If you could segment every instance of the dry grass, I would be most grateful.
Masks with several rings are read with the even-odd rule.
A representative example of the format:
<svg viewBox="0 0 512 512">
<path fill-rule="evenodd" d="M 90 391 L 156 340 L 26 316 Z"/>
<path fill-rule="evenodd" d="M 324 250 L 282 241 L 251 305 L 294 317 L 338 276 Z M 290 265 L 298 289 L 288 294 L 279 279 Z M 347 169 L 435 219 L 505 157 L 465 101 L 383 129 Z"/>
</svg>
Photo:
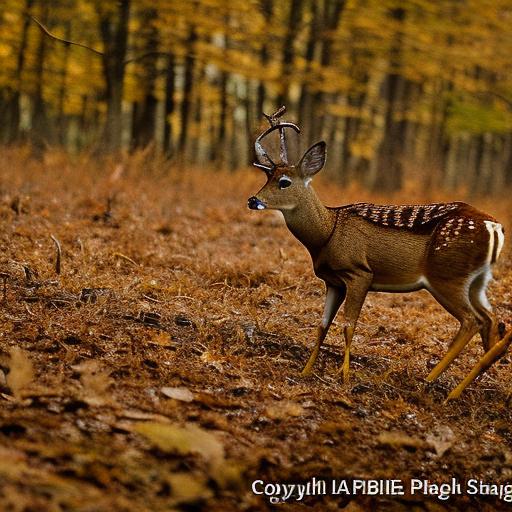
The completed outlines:
<svg viewBox="0 0 512 512">
<path fill-rule="evenodd" d="M 308 255 L 273 212 L 249 212 L 244 204 L 263 182 L 259 173 L 180 172 L 140 156 L 119 163 L 50 153 L 37 162 L 27 152 L 2 150 L 0 161 L 0 258 L 2 314 L 0 332 L 0 502 L 2 510 L 140 510 L 263 510 L 269 505 L 249 492 L 252 479 L 293 481 L 316 477 L 428 478 L 432 481 L 473 477 L 496 482 L 512 479 L 512 457 L 510 356 L 502 360 L 453 404 L 443 405 L 444 396 L 458 383 L 482 351 L 477 339 L 432 387 L 423 380 L 444 351 L 457 325 L 426 292 L 402 295 L 374 294 L 368 298 L 354 339 L 351 384 L 345 387 L 334 375 L 340 363 L 341 316 L 333 326 L 314 378 L 302 380 L 297 376 L 308 355 L 323 303 L 323 287 L 313 275 Z M 479 502 L 465 497 L 429 505 L 407 500 L 364 499 L 350 504 L 349 510 L 380 510 L 495 509 L 500 501 Z M 411 189 L 404 198 L 371 197 L 355 188 L 345 191 L 319 181 L 317 189 L 329 205 L 366 199 L 378 202 L 456 199 L 432 193 L 427 197 Z M 498 268 L 490 296 L 501 319 L 512 325 L 511 260 L 507 249 Z M 474 204 L 495 214 L 507 227 L 512 224 L 508 200 L 473 200 Z M 333 510 L 349 502 L 343 498 L 306 501 L 308 505 L 287 505 L 287 510 Z M 61 274 L 56 274 L 53 235 L 62 246 Z"/>
</svg>

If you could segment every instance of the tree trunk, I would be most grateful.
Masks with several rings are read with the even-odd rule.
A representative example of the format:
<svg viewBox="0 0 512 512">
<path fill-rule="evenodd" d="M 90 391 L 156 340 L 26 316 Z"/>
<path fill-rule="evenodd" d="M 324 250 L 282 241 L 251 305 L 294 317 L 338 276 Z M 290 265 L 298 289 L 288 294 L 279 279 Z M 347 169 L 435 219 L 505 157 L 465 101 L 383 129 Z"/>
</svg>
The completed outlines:
<svg viewBox="0 0 512 512">
<path fill-rule="evenodd" d="M 175 108 L 175 102 L 174 98 L 175 90 L 175 58 L 173 53 L 170 53 L 168 57 L 165 87 L 164 130 L 163 148 L 164 152 L 167 157 L 171 156 L 174 149 L 171 117 Z"/>
<path fill-rule="evenodd" d="M 130 9 L 130 0 L 118 0 L 116 12 L 101 9 L 101 4 L 98 4 L 100 15 L 100 32 L 104 48 L 104 54 L 102 58 L 103 68 L 106 86 L 106 99 L 107 107 L 104 143 L 106 151 L 116 151 L 121 148 L 122 138 L 122 105 L 124 89 L 125 64 L 127 49 Z"/>
<path fill-rule="evenodd" d="M 5 138 L 7 142 L 13 142 L 18 139 L 20 132 L 20 103 L 21 93 L 23 89 L 23 75 L 25 67 L 25 61 L 29 27 L 31 22 L 29 17 L 31 8 L 34 4 L 34 0 L 26 0 L 24 10 L 24 19 L 22 27 L 19 50 L 18 51 L 16 68 L 14 78 L 14 85 L 12 89 L 7 92 L 6 97 L 5 112 L 6 114 L 3 122 L 5 127 Z"/>
<path fill-rule="evenodd" d="M 154 141 L 156 122 L 156 114 L 158 102 L 155 92 L 155 86 L 158 70 L 157 71 L 158 58 L 157 54 L 159 43 L 159 35 L 155 24 L 157 17 L 157 11 L 153 8 L 148 8 L 142 15 L 143 24 L 140 32 L 145 41 L 143 53 L 146 55 L 141 62 L 142 71 L 140 79 L 140 83 L 144 90 L 143 97 L 136 110 L 137 113 L 132 124 L 132 148 L 145 147 Z"/>
<path fill-rule="evenodd" d="M 383 137 L 379 148 L 378 159 L 378 173 L 377 178 L 372 188 L 387 192 L 400 189 L 402 185 L 403 173 L 402 165 L 403 142 L 403 128 L 402 123 L 396 121 L 395 116 L 403 98 L 404 80 L 398 71 L 401 59 L 402 47 L 402 36 L 398 30 L 391 45 L 389 60 L 390 71 L 387 76 L 383 89 L 383 98 L 386 103 L 386 108 Z M 405 11 L 402 7 L 391 10 L 391 17 L 401 24 L 405 18 Z"/>
<path fill-rule="evenodd" d="M 214 151 L 215 157 L 214 159 L 219 167 L 222 167 L 225 163 L 226 141 L 226 126 L 228 102 L 227 94 L 228 74 L 226 71 L 222 71 L 219 87 L 220 91 L 220 110 L 218 124 L 218 135 L 215 144 Z"/>
<path fill-rule="evenodd" d="M 265 107 L 266 93 L 266 88 L 264 80 L 259 80 L 257 91 L 256 110 L 257 119 L 260 119 L 260 117 L 264 111 Z M 261 0 L 261 8 L 266 24 L 270 24 L 273 11 L 273 0 Z M 269 51 L 265 38 L 260 51 L 260 61 L 262 69 L 265 69 L 269 60 Z"/>
<path fill-rule="evenodd" d="M 67 124 L 65 120 L 65 108 L 64 108 L 67 90 L 67 80 L 69 60 L 70 46 L 65 44 L 64 53 L 59 88 L 57 110 L 57 130 L 58 142 L 65 147 L 67 136 Z M 68 40 L 71 36 L 71 25 L 68 21 L 66 24 L 65 36 Z"/>
<path fill-rule="evenodd" d="M 194 94 L 195 97 L 192 105 L 193 111 L 193 126 L 189 147 L 187 151 L 187 161 L 194 164 L 200 164 L 202 161 L 202 155 L 205 145 L 202 144 L 201 132 L 203 112 L 203 99 L 201 94 Z M 205 79 L 205 69 L 202 65 L 196 74 L 197 83 L 202 83 Z"/>
<path fill-rule="evenodd" d="M 293 74 L 293 68 L 295 52 L 294 47 L 301 19 L 302 0 L 291 0 L 290 9 L 286 34 L 283 44 L 283 48 L 281 65 L 280 90 L 277 100 L 277 106 L 287 105 L 289 100 L 289 89 Z"/>
<path fill-rule="evenodd" d="M 184 73 L 183 96 L 181 104 L 180 115 L 181 120 L 180 133 L 178 145 L 178 151 L 180 158 L 184 158 L 186 154 L 186 149 L 188 138 L 188 132 L 192 103 L 192 93 L 194 69 L 195 60 L 193 55 L 195 44 L 198 38 L 196 29 L 193 25 L 189 28 L 189 32 L 185 47 L 187 51 L 184 64 Z"/>
<path fill-rule="evenodd" d="M 323 69 L 330 65 L 332 58 L 332 51 L 333 35 L 339 25 L 344 8 L 346 4 L 346 0 L 324 0 L 323 7 L 323 18 L 322 27 L 324 30 L 321 36 L 320 64 Z M 318 91 L 313 95 L 312 102 L 312 125 L 311 130 L 315 137 L 321 136 L 323 125 L 324 107 L 323 92 Z"/>
<path fill-rule="evenodd" d="M 245 79 L 245 84 L 244 106 L 245 114 L 244 118 L 245 122 L 245 138 L 247 142 L 247 152 L 246 156 L 245 161 L 247 165 L 251 165 L 255 161 L 253 157 L 254 145 L 253 136 L 253 124 L 254 122 L 252 114 L 252 106 L 251 87 L 251 83 L 249 79 Z"/>
<path fill-rule="evenodd" d="M 350 108 L 344 118 L 343 129 L 343 137 L 341 155 L 341 166 L 342 180 L 346 183 L 350 181 L 353 177 L 352 152 L 351 145 L 357 137 L 361 124 L 361 111 L 366 99 L 367 94 L 366 90 L 368 86 L 369 78 L 367 67 L 360 64 L 361 55 L 358 49 L 353 48 L 350 53 L 350 64 L 349 68 L 354 71 L 351 72 L 351 78 L 359 87 L 350 87 L 346 97 L 346 106 Z M 351 41 L 348 46 L 354 47 L 353 41 L 357 40 L 358 34 L 356 33 L 351 35 Z M 357 70 L 362 68 L 363 70 L 358 77 Z M 358 91 L 362 84 L 364 87 L 363 91 Z"/>
<path fill-rule="evenodd" d="M 298 108 L 299 112 L 298 117 L 303 138 L 308 142 L 311 138 L 310 130 L 311 126 L 311 119 L 313 114 L 312 107 L 311 84 L 314 83 L 314 77 L 310 76 L 311 72 L 311 67 L 314 60 L 318 32 L 319 30 L 318 5 L 316 1 L 312 1 L 310 5 L 312 20 L 304 57 L 306 64 L 305 74 L 301 88 Z"/>
<path fill-rule="evenodd" d="M 36 147 L 42 148 L 45 143 L 51 142 L 51 136 L 49 129 L 45 102 L 43 96 L 44 72 L 44 62 L 45 60 L 47 37 L 41 32 L 38 46 L 36 52 L 35 68 L 34 72 L 35 78 L 35 87 L 32 99 L 33 109 L 31 136 L 32 141 Z M 48 19 L 48 5 L 43 6 L 42 21 L 46 26 Z"/>
</svg>

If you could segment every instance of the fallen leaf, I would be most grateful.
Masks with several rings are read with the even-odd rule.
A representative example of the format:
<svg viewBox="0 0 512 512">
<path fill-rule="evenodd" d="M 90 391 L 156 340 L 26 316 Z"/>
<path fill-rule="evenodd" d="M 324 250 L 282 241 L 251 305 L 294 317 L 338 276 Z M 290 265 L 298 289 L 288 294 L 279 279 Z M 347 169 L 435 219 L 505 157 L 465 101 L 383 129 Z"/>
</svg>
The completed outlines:
<svg viewBox="0 0 512 512">
<path fill-rule="evenodd" d="M 193 424 L 187 424 L 183 427 L 175 425 L 156 422 L 148 422 L 138 424 L 133 426 L 133 430 L 146 437 L 149 441 L 160 449 L 165 452 L 185 455 L 193 453 L 200 454 L 207 462 L 214 463 L 223 460 L 224 456 L 224 446 L 213 433 L 205 430 Z"/>
<path fill-rule="evenodd" d="M 435 449 L 437 457 L 442 457 L 451 447 L 453 444 L 455 439 L 455 435 L 450 427 L 446 426 L 440 426 L 437 430 L 427 436 L 427 442 Z"/>
<path fill-rule="evenodd" d="M 34 375 L 33 365 L 29 357 L 26 352 L 18 347 L 13 347 L 10 352 L 10 370 L 6 378 L 7 383 L 13 395 L 18 399 L 22 398 L 22 391 L 33 381 Z"/>
<path fill-rule="evenodd" d="M 412 448 L 420 448 L 426 445 L 425 441 L 421 439 L 413 437 L 401 432 L 382 432 L 377 438 L 377 442 L 382 445 L 411 447 Z"/>
<path fill-rule="evenodd" d="M 152 335 L 148 341 L 148 343 L 156 345 L 163 347 L 174 347 L 178 344 L 175 342 L 173 342 L 170 334 L 164 331 L 157 331 Z"/>
<path fill-rule="evenodd" d="M 184 387 L 162 387 L 161 392 L 166 396 L 173 399 L 186 402 L 192 402 L 194 399 L 194 395 L 188 388 Z"/>
<path fill-rule="evenodd" d="M 289 401 L 280 401 L 265 408 L 265 416 L 273 420 L 280 420 L 285 419 L 289 417 L 295 417 L 302 416 L 305 412 L 304 408 L 299 404 L 295 402 Z"/>
<path fill-rule="evenodd" d="M 109 373 L 104 369 L 98 361 L 94 360 L 87 360 L 78 365 L 71 366 L 74 370 L 80 373 L 80 380 L 83 387 L 83 400 L 87 402 L 90 405 L 102 405 L 111 399 L 107 392 L 112 383 Z"/>
<path fill-rule="evenodd" d="M 196 477 L 190 473 L 175 473 L 168 476 L 167 480 L 170 485 L 172 493 L 172 497 L 175 504 L 186 503 L 192 503 L 205 500 L 212 497 L 213 494 L 211 490 L 207 487 L 205 479 Z"/>
</svg>

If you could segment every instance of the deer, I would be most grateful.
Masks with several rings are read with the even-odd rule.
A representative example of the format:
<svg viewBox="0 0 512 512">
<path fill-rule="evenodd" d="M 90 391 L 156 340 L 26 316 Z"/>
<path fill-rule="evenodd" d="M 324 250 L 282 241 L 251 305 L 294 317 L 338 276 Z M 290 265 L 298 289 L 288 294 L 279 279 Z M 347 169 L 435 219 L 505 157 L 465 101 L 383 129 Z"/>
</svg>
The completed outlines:
<svg viewBox="0 0 512 512">
<path fill-rule="evenodd" d="M 256 161 L 254 165 L 265 173 L 267 182 L 248 202 L 249 210 L 280 210 L 289 230 L 310 253 L 315 275 L 324 281 L 326 291 L 323 315 L 317 331 L 316 342 L 301 374 L 305 377 L 311 375 L 322 345 L 340 307 L 344 303 L 344 318 L 343 335 L 345 343 L 343 363 L 337 373 L 342 374 L 343 382 L 348 382 L 351 344 L 362 307 L 368 292 L 385 292 L 402 293 L 426 289 L 441 306 L 459 322 L 460 326 L 446 353 L 426 377 L 427 382 L 432 382 L 444 372 L 476 334 L 480 335 L 485 353 L 460 384 L 449 393 L 447 400 L 458 398 L 464 389 L 506 352 L 512 340 L 512 330 L 506 335 L 504 323 L 496 321 L 486 294 L 488 285 L 492 278 L 492 268 L 500 256 L 504 243 L 504 228 L 495 218 L 463 202 L 404 205 L 379 205 L 363 202 L 328 208 L 323 204 L 311 185 L 312 178 L 324 167 L 326 160 L 326 142 L 320 141 L 308 148 L 298 162 L 290 162 L 286 134 L 288 129 L 300 134 L 297 124 L 281 120 L 286 108 L 282 106 L 275 114 L 265 116 L 271 125 L 257 137 L 254 146 Z M 272 159 L 262 141 L 277 129 L 279 133 L 279 158 Z"/>
</svg>

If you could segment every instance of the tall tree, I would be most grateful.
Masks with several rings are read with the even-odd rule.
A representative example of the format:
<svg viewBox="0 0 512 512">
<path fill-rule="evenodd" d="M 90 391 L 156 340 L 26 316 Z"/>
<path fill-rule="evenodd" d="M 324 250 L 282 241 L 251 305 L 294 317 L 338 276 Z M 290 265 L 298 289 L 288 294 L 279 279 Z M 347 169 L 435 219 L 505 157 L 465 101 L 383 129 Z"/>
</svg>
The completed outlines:
<svg viewBox="0 0 512 512">
<path fill-rule="evenodd" d="M 277 105 L 289 104 L 289 95 L 290 81 L 292 80 L 295 54 L 295 44 L 300 25 L 301 19 L 303 0 L 291 0 L 286 31 L 286 35 L 283 42 L 280 85 L 277 100 Z"/>
<path fill-rule="evenodd" d="M 155 138 L 156 118 L 157 106 L 158 102 L 155 89 L 158 71 L 157 66 L 159 58 L 158 50 L 159 46 L 159 36 L 157 26 L 156 28 L 157 11 L 154 7 L 150 7 L 143 10 L 140 15 L 141 21 L 141 28 L 138 35 L 143 41 L 140 50 L 141 60 L 138 81 L 142 90 L 140 96 L 133 106 L 132 139 L 132 147 L 144 147 L 150 144 Z"/>
<path fill-rule="evenodd" d="M 184 60 L 184 68 L 183 91 L 180 112 L 180 132 L 178 146 L 178 153 L 181 159 L 185 158 L 188 139 L 189 124 L 192 108 L 192 95 L 195 58 L 194 59 L 195 44 L 198 38 L 197 28 L 194 24 L 190 24 L 188 31 L 188 36 L 185 45 L 186 52 Z"/>
<path fill-rule="evenodd" d="M 104 49 L 102 59 L 103 69 L 106 86 L 106 101 L 107 107 L 105 127 L 105 145 L 107 150 L 116 151 L 120 149 L 122 137 L 122 105 L 124 89 L 125 67 L 129 31 L 128 26 L 130 14 L 130 0 L 105 1 L 95 1 L 99 20 L 99 28 Z"/>
<path fill-rule="evenodd" d="M 325 68 L 330 65 L 333 57 L 333 51 L 332 53 L 334 34 L 340 23 L 341 17 L 346 4 L 346 0 L 323 0 L 322 4 L 322 29 L 320 37 L 320 54 L 319 63 L 321 68 Z M 323 103 L 324 94 L 322 90 L 318 90 L 313 94 L 311 111 L 312 115 L 311 120 L 311 129 L 313 133 L 321 134 L 322 130 L 325 110 Z"/>
<path fill-rule="evenodd" d="M 383 135 L 378 154 L 378 173 L 377 178 L 373 184 L 373 188 L 386 191 L 397 190 L 402 186 L 403 166 L 402 158 L 404 134 L 403 129 L 404 124 L 396 119 L 404 91 L 404 81 L 399 72 L 400 68 L 402 48 L 402 26 L 404 22 L 406 13 L 405 8 L 399 7 L 390 10 L 389 16 L 397 25 L 397 30 L 390 46 L 389 59 L 389 71 L 382 87 L 382 98 L 385 105 L 385 110 Z"/>
<path fill-rule="evenodd" d="M 51 135 L 47 117 L 47 111 L 45 101 L 43 96 L 44 74 L 44 67 L 48 41 L 44 34 L 40 33 L 35 58 L 36 56 L 34 73 L 35 81 L 32 97 L 33 110 L 32 117 L 32 139 L 35 144 L 39 146 L 46 142 L 51 142 Z M 43 23 L 47 23 L 49 13 L 48 4 L 43 4 L 42 9 L 41 18 Z"/>
<path fill-rule="evenodd" d="M 265 108 L 266 90 L 267 89 L 264 74 L 270 58 L 269 45 L 268 30 L 272 23 L 273 7 L 273 0 L 260 0 L 260 7 L 263 18 L 263 26 L 264 30 L 262 36 L 261 46 L 259 54 L 260 64 L 263 71 L 262 75 L 258 82 L 256 106 L 256 113 L 259 117 L 263 112 Z"/>
<path fill-rule="evenodd" d="M 164 108 L 164 124 L 163 145 L 164 155 L 171 156 L 173 149 L 173 138 L 171 117 L 175 109 L 175 100 L 174 98 L 176 87 L 175 57 L 174 53 L 170 52 L 167 58 L 167 62 L 165 78 L 165 88 L 164 95 L 165 93 Z"/>
<path fill-rule="evenodd" d="M 23 76 L 25 68 L 26 54 L 30 24 L 30 18 L 31 10 L 34 4 L 34 0 L 25 0 L 23 9 L 22 26 L 18 49 L 16 55 L 16 63 L 13 82 L 12 86 L 8 88 L 5 109 L 5 117 L 6 135 L 5 137 L 8 142 L 14 142 L 19 136 L 21 107 L 20 102 L 22 91 L 24 90 L 23 83 Z"/>
</svg>

